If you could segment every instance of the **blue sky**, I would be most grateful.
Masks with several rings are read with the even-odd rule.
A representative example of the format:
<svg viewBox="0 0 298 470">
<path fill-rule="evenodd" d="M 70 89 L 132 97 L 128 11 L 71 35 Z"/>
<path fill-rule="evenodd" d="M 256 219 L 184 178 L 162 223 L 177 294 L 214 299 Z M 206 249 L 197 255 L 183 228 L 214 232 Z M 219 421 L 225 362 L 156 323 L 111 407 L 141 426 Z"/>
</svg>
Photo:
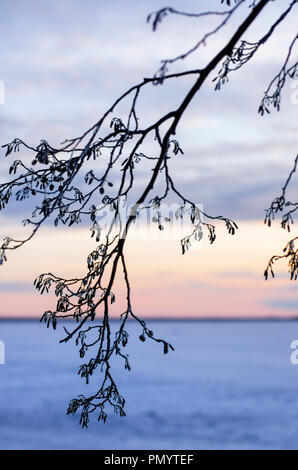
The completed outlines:
<svg viewBox="0 0 298 470">
<path fill-rule="evenodd" d="M 0 27 L 2 64 L 0 78 L 6 87 L 6 103 L 0 106 L 1 145 L 17 137 L 36 145 L 43 138 L 56 145 L 63 140 L 80 134 L 94 123 L 117 96 L 145 76 L 152 76 L 159 67 L 160 60 L 173 57 L 192 46 L 196 39 L 214 25 L 213 21 L 167 16 L 155 34 L 146 22 L 147 14 L 166 5 L 160 0 L 138 1 L 134 0 L 106 2 L 93 0 L 27 1 L 16 0 L 2 4 L 2 23 Z M 178 188 L 197 203 L 202 203 L 207 211 L 214 215 L 227 215 L 241 222 L 261 223 L 265 209 L 274 197 L 279 194 L 296 154 L 297 130 L 296 126 L 298 105 L 291 102 L 293 90 L 291 81 L 284 88 L 281 111 L 262 117 L 256 113 L 263 94 L 273 76 L 278 72 L 287 52 L 287 48 L 295 33 L 297 13 L 294 8 L 290 18 L 279 27 L 271 39 L 248 64 L 231 76 L 229 82 L 218 93 L 210 80 L 193 101 L 179 127 L 177 137 L 184 151 L 184 155 L 171 160 L 171 166 Z M 140 113 L 144 120 L 151 120 L 178 105 L 193 81 L 189 77 L 158 87 L 150 87 L 144 96 Z M 231 35 L 236 24 L 247 15 L 249 0 L 229 26 L 188 59 L 172 66 L 171 71 L 203 66 Z M 253 27 L 244 38 L 253 41 L 258 40 L 290 2 L 283 0 L 276 0 L 268 5 Z M 183 2 L 183 10 L 192 11 L 222 9 L 218 0 L 207 2 L 190 0 Z M 13 227 L 24 207 L 14 205 L 12 211 L 6 211 L 2 228 Z M 7 160 L 1 158 L 0 175 L 3 182 L 7 173 Z M 139 176 L 139 188 L 146 179 L 147 173 L 141 170 Z M 169 5 L 181 9 L 181 1 L 169 1 Z M 25 278 L 18 282 L 28 282 Z"/>
<path fill-rule="evenodd" d="M 16 136 L 37 144 L 42 137 L 55 144 L 67 137 L 75 136 L 92 124 L 117 95 L 144 76 L 149 76 L 157 70 L 161 59 L 174 56 L 192 46 L 198 31 L 206 31 L 214 23 L 204 20 L 192 20 L 170 16 L 165 19 L 157 32 L 153 33 L 145 20 L 148 13 L 165 5 L 160 1 L 137 2 L 132 0 L 109 3 L 90 0 L 86 2 L 64 0 L 60 2 L 28 0 L 4 4 L 1 31 L 2 78 L 6 87 L 6 105 L 1 108 L 2 141 L 6 142 Z M 272 39 L 249 64 L 231 76 L 230 82 L 219 92 L 214 92 L 212 82 L 207 84 L 186 113 L 179 130 L 179 139 L 185 152 L 184 158 L 173 162 L 179 184 L 187 189 L 190 196 L 209 206 L 211 211 L 231 212 L 231 216 L 241 218 L 262 218 L 264 208 L 279 189 L 296 153 L 295 107 L 290 100 L 292 90 L 289 82 L 284 90 L 282 111 L 262 118 L 256 112 L 263 93 L 272 77 L 278 71 L 295 30 L 295 11 L 289 21 L 279 27 Z M 144 98 L 144 114 L 149 118 L 177 103 L 191 84 L 191 79 L 183 79 L 176 83 L 153 88 Z M 184 62 L 172 66 L 172 71 L 202 65 L 232 32 L 233 25 Z M 245 36 L 249 39 L 258 39 L 273 18 L 277 18 L 287 2 L 279 0 L 269 5 L 254 27 Z M 186 1 L 184 10 L 195 11 L 205 8 L 206 2 Z M 220 2 L 210 1 L 210 10 Z M 181 2 L 173 1 L 170 6 L 178 7 Z M 248 11 L 245 6 L 237 21 Z"/>
</svg>

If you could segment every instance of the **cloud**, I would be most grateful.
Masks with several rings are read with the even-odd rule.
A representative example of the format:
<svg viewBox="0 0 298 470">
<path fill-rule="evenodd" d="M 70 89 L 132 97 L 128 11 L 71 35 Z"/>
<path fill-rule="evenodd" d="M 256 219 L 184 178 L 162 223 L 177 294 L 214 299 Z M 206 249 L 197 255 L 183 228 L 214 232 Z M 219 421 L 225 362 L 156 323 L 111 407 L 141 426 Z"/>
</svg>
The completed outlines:
<svg viewBox="0 0 298 470">
<path fill-rule="evenodd" d="M 273 299 L 269 299 L 265 301 L 264 300 L 264 305 L 276 309 L 285 309 L 296 310 L 298 313 L 298 304 L 297 299 L 281 298 L 275 298 Z"/>
<path fill-rule="evenodd" d="M 96 0 L 66 0 L 62 2 L 49 0 L 17 0 L 3 3 L 2 14 L 5 19 L 1 28 L 1 78 L 5 83 L 7 94 L 6 104 L 1 107 L 2 145 L 17 136 L 36 146 L 43 137 L 55 146 L 65 139 L 79 135 L 99 118 L 110 104 L 129 86 L 156 72 L 162 59 L 174 56 L 190 47 L 197 39 L 197 33 L 209 28 L 209 20 L 199 21 L 169 15 L 154 34 L 145 20 L 147 14 L 164 6 L 163 0 L 150 0 L 146 2 L 116 0 L 109 3 Z M 252 61 L 233 74 L 220 92 L 215 92 L 212 80 L 216 75 L 216 71 L 194 99 L 178 127 L 176 136 L 185 153 L 168 161 L 178 189 L 196 203 L 203 203 L 205 210 L 212 215 L 224 215 L 240 220 L 260 220 L 271 201 L 278 194 L 292 165 L 296 150 L 295 107 L 290 101 L 291 86 L 286 85 L 283 92 L 281 111 L 262 118 L 257 113 L 258 104 L 269 82 L 278 71 L 285 56 L 287 45 L 296 26 L 293 18 L 280 26 L 266 46 L 262 47 Z M 243 266 L 243 260 L 251 243 L 267 249 L 266 238 L 251 230 L 236 254 L 225 247 L 209 252 L 202 269 L 207 270 L 212 264 L 215 284 L 220 276 L 225 279 L 223 289 L 231 296 L 227 300 L 227 312 L 233 299 L 233 284 L 237 278 L 242 282 L 252 283 L 253 273 L 249 273 L 251 259 Z M 141 120 L 140 125 L 145 126 L 169 110 L 176 109 L 193 82 L 192 76 L 156 87 L 150 85 L 144 94 L 138 110 Z M 204 65 L 231 35 L 237 20 L 188 59 L 171 66 L 170 72 Z M 22 227 L 15 228 L 16 219 L 22 219 L 30 215 L 31 202 L 13 203 L 2 215 L 2 239 L 9 227 L 13 233 L 22 231 Z M 275 17 L 282 11 L 284 2 L 269 2 L 267 9 L 245 36 L 249 40 L 254 41 L 262 36 Z M 155 270 L 156 283 L 171 284 L 174 292 L 190 268 L 188 264 L 178 275 L 176 282 L 167 272 Z M 218 0 L 207 1 L 187 0 L 183 8 L 192 11 L 209 8 L 223 8 Z M 28 291 L 32 289 L 31 283 L 3 281 L 0 292 Z M 196 270 L 191 285 L 192 290 L 212 291 L 213 280 L 198 281 Z M 136 193 L 140 192 L 148 180 L 149 168 L 137 168 Z M 26 272 L 35 254 L 32 250 L 21 270 L 16 261 L 11 272 L 11 279 Z M 23 154 L 16 154 L 8 159 L 0 158 L 0 181 L 6 181 L 8 167 L 14 157 L 19 158 Z M 45 230 L 50 238 L 45 245 L 40 242 L 38 253 L 47 252 L 55 234 L 46 225 Z M 77 254 L 73 248 L 73 258 L 66 267 L 69 272 L 78 267 Z M 61 262 L 59 268 L 64 272 L 65 267 L 52 250 L 51 263 Z M 171 0 L 171 6 L 181 9 L 181 0 Z M 153 194 L 163 190 L 162 177 Z M 156 148 L 150 143 L 146 148 L 155 155 Z M 270 308 L 279 308 L 284 300 L 280 299 Z M 230 271 L 217 260 L 225 258 Z M 126 108 L 122 107 L 114 113 L 124 114 Z M 262 272 L 264 255 L 257 272 Z M 247 299 L 251 292 L 249 285 L 245 293 Z M 217 306 L 215 298 L 208 311 Z M 280 241 L 275 231 L 271 238 Z M 143 247 L 137 259 L 143 259 Z M 62 245 L 59 232 L 57 246 Z M 75 237 L 72 228 L 68 236 Z M 197 258 L 198 266 L 204 257 Z M 248 14 L 245 6 L 242 16 Z M 82 249 L 86 242 L 78 243 Z M 69 247 L 69 242 L 64 245 L 66 251 Z M 168 258 L 167 267 L 173 261 Z"/>
<path fill-rule="evenodd" d="M 1 281 L 0 284 L 0 292 L 4 293 L 27 292 L 33 292 L 34 288 L 33 283 L 27 282 L 21 282 L 5 281 Z"/>
<path fill-rule="evenodd" d="M 231 271 L 219 271 L 216 273 L 216 277 L 221 278 L 229 279 L 250 278 L 258 278 L 257 273 L 251 271 L 239 270 L 233 270 Z"/>
</svg>

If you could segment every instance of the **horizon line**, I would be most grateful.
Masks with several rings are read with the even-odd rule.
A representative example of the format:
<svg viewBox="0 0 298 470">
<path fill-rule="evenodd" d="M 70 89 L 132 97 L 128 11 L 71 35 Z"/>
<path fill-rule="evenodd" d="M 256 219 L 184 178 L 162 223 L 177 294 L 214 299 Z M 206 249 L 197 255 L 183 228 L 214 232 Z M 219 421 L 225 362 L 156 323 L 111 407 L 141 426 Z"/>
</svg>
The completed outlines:
<svg viewBox="0 0 298 470">
<path fill-rule="evenodd" d="M 142 320 L 147 321 L 163 321 L 176 322 L 174 321 L 183 322 L 189 322 L 193 321 L 204 322 L 230 322 L 234 321 L 241 322 L 245 322 L 278 321 L 298 321 L 298 315 L 294 316 L 271 316 L 249 317 L 194 317 L 142 317 Z M 0 321 L 35 321 L 41 323 L 40 317 L 30 316 L 0 316 Z M 111 317 L 109 321 L 121 321 L 121 318 Z M 64 318 L 63 321 L 75 321 L 74 318 Z M 132 318 L 128 318 L 127 321 L 136 321 Z M 99 318 L 93 321 L 96 322 L 101 320 Z"/>
</svg>

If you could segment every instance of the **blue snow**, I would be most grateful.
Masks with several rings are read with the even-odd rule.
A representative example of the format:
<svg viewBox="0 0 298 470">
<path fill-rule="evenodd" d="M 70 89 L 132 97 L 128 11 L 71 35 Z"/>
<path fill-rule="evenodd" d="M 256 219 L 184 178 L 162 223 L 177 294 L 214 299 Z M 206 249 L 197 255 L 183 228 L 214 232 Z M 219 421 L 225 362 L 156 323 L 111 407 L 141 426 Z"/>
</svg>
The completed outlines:
<svg viewBox="0 0 298 470">
<path fill-rule="evenodd" d="M 149 321 L 148 325 L 156 335 L 166 339 L 174 345 L 176 351 L 162 354 L 162 346 L 149 340 L 143 343 L 137 339 L 141 331 L 136 323 L 128 323 L 129 341 L 127 348 L 131 358 L 132 372 L 126 371 L 120 359 L 114 364 L 113 373 L 121 393 L 126 399 L 127 418 L 120 418 L 111 412 L 106 424 L 98 423 L 94 415 L 88 429 L 80 429 L 78 416 L 65 416 L 69 400 L 79 394 L 95 390 L 99 371 L 88 386 L 76 373 L 82 361 L 74 344 L 58 344 L 64 333 L 61 326 L 54 332 L 35 321 L 0 321 L 0 338 L 5 344 L 6 364 L 0 366 L 0 449 L 268 449 L 298 449 L 298 365 L 291 364 L 291 342 L 298 338 L 298 321 Z"/>
</svg>

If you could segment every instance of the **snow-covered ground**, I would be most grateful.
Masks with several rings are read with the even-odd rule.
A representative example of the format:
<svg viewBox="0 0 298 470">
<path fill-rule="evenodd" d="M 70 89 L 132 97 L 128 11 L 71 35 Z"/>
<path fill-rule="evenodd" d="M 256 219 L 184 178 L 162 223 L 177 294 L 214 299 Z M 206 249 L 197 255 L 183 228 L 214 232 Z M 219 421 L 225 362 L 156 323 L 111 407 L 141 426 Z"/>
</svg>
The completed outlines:
<svg viewBox="0 0 298 470">
<path fill-rule="evenodd" d="M 0 449 L 270 449 L 298 449 L 298 366 L 290 363 L 290 343 L 298 337 L 298 322 L 150 322 L 150 328 L 175 345 L 175 351 L 164 357 L 160 345 L 147 341 L 143 344 L 136 338 L 140 333 L 136 323 L 129 326 L 130 338 L 129 351 L 131 355 L 132 371 L 128 373 L 120 362 L 114 370 L 121 392 L 127 399 L 127 418 L 121 418 L 112 414 L 105 425 L 94 419 L 87 430 L 80 429 L 77 417 L 66 416 L 65 411 L 69 400 L 81 392 L 89 393 L 76 371 L 81 361 L 74 345 L 57 343 L 63 334 L 61 326 L 55 333 L 36 322 L 28 321 L 0 321 L 0 339 L 6 343 L 6 365 L 0 365 Z M 96 376 L 89 387 L 94 391 L 96 384 Z"/>
</svg>

